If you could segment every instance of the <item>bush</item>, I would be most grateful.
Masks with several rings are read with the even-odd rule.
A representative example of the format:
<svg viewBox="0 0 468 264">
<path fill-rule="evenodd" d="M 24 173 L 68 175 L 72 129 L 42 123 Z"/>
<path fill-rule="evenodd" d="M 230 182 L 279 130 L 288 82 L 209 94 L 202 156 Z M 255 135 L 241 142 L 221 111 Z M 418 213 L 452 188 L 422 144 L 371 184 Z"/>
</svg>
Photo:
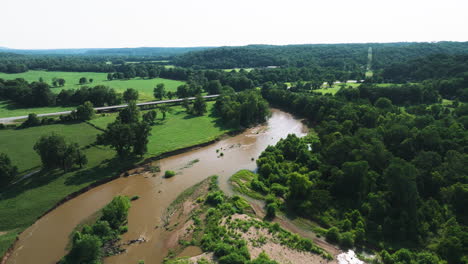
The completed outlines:
<svg viewBox="0 0 468 264">
<path fill-rule="evenodd" d="M 264 194 L 268 193 L 269 191 L 268 186 L 267 188 L 263 182 L 256 179 L 253 179 L 251 183 L 251 186 L 253 190 L 260 192 Z"/>
<path fill-rule="evenodd" d="M 108 205 L 104 207 L 102 211 L 103 215 L 100 219 L 108 222 L 113 229 L 117 228 L 121 225 L 126 221 L 128 215 L 128 211 L 131 205 L 128 197 L 124 196 L 116 196 Z"/>
<path fill-rule="evenodd" d="M 269 203 L 268 205 L 267 203 L 266 210 L 266 217 L 271 219 L 275 217 L 276 217 L 277 204 L 275 203 Z"/>
<path fill-rule="evenodd" d="M 137 195 L 136 195 L 132 197 L 131 200 L 131 201 L 138 200 L 140 197 Z"/>
<path fill-rule="evenodd" d="M 335 242 L 335 243 L 340 241 L 340 236 L 338 228 L 334 227 L 333 227 L 329 229 L 326 234 L 326 240 L 330 242 Z"/>
<path fill-rule="evenodd" d="M 170 178 L 176 175 L 176 173 L 174 171 L 170 170 L 166 170 L 165 173 L 165 178 Z"/>
<path fill-rule="evenodd" d="M 350 248 L 354 246 L 354 242 L 355 242 L 354 238 L 354 234 L 351 232 L 346 232 L 341 235 L 340 243 L 343 247 L 348 248 Z"/>
<path fill-rule="evenodd" d="M 233 248 L 232 246 L 225 243 L 221 243 L 216 245 L 214 251 L 214 255 L 219 258 L 231 254 L 229 253 L 233 252 Z"/>
<path fill-rule="evenodd" d="M 224 256 L 219 259 L 219 264 L 243 264 L 247 262 L 246 258 L 243 256 L 237 253 L 231 253 L 230 255 Z"/>
<path fill-rule="evenodd" d="M 271 186 L 271 191 L 277 196 L 281 197 L 285 197 L 285 196 L 288 191 L 288 187 L 286 187 L 282 185 L 277 183 L 273 183 Z"/>
<path fill-rule="evenodd" d="M 214 191 L 216 192 L 211 192 L 207 195 L 206 199 L 206 203 L 210 204 L 214 206 L 215 206 L 224 202 L 224 196 L 222 192 L 220 191 Z"/>
<path fill-rule="evenodd" d="M 78 240 L 74 243 L 72 248 L 70 252 L 62 263 L 72 264 L 89 263 L 97 263 L 103 254 L 101 249 L 102 243 L 98 237 L 93 235 L 85 234 Z"/>
<path fill-rule="evenodd" d="M 122 234 L 128 232 L 128 226 L 126 225 L 124 226 L 120 226 L 119 229 L 119 233 Z"/>
<path fill-rule="evenodd" d="M 21 128 L 25 128 L 30 127 L 37 126 L 41 125 L 41 121 L 39 119 L 36 114 L 32 113 L 28 115 L 28 119 L 22 123 Z"/>
</svg>

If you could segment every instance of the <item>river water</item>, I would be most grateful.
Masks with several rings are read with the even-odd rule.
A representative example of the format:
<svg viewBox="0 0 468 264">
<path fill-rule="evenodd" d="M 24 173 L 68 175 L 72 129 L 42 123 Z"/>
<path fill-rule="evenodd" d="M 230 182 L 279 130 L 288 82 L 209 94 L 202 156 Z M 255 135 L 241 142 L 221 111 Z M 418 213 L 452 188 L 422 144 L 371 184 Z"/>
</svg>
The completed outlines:
<svg viewBox="0 0 468 264">
<path fill-rule="evenodd" d="M 303 136 L 307 134 L 308 129 L 302 122 L 291 115 L 276 109 L 272 109 L 272 115 L 266 124 L 249 129 L 238 135 L 224 139 L 211 145 L 160 160 L 154 163 L 160 166 L 162 172 L 166 170 L 173 170 L 177 172 L 177 176 L 167 179 L 163 178 L 161 173 L 155 175 L 148 172 L 117 179 L 88 191 L 61 205 L 43 217 L 21 234 L 12 254 L 7 263 L 24 264 L 54 264 L 67 253 L 66 246 L 69 241 L 69 236 L 75 227 L 111 201 L 115 195 L 140 196 L 138 200 L 132 202 L 128 220 L 128 232 L 121 237 L 123 242 L 140 238 L 144 238 L 147 242 L 134 244 L 125 247 L 128 252 L 115 256 L 105 258 L 104 263 L 109 264 L 136 264 L 140 260 L 144 260 L 146 264 L 155 263 L 160 263 L 167 254 L 167 249 L 162 228 L 157 228 L 164 222 L 161 218 L 166 208 L 183 190 L 212 175 L 219 175 L 220 186 L 226 193 L 232 193 L 228 184 L 228 178 L 237 171 L 241 169 L 256 169 L 256 163 L 252 159 L 256 159 L 267 146 L 274 144 L 289 134 Z M 197 158 L 198 162 L 192 163 Z"/>
</svg>

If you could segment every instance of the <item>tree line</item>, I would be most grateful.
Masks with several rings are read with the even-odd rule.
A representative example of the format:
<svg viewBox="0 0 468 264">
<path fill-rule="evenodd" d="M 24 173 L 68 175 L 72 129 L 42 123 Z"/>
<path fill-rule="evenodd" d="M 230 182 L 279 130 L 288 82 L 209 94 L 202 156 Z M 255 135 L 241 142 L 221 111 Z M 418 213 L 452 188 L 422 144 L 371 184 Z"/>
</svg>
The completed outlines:
<svg viewBox="0 0 468 264">
<path fill-rule="evenodd" d="M 7 80 L 0 79 L 0 98 L 4 100 L 10 100 L 18 105 L 26 107 L 36 107 L 60 105 L 63 106 L 80 105 L 87 101 L 91 102 L 96 106 L 113 105 L 120 104 L 123 98 L 121 94 L 117 93 L 114 89 L 102 85 L 98 85 L 93 87 L 83 86 L 76 90 L 70 89 L 64 89 L 58 94 L 53 93 L 50 87 L 50 85 L 44 82 L 35 82 L 29 83 L 23 79 Z"/>
</svg>

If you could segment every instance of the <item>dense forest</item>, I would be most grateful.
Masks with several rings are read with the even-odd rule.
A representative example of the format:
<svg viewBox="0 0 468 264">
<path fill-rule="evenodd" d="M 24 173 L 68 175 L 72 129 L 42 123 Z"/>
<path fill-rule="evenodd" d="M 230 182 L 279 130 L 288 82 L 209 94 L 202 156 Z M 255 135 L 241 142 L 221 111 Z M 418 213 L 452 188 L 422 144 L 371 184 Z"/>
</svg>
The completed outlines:
<svg viewBox="0 0 468 264">
<path fill-rule="evenodd" d="M 466 207 L 468 196 L 468 175 L 466 169 L 468 165 L 468 135 L 467 130 L 468 104 L 461 104 L 451 110 L 439 104 L 409 107 L 407 112 L 402 111 L 386 98 L 379 98 L 373 104 L 362 98 L 349 100 L 345 97 L 311 96 L 275 89 L 263 90 L 264 97 L 272 104 L 307 118 L 314 126 L 318 138 L 300 139 L 293 135 L 266 149 L 257 161 L 259 168 L 258 182 L 252 186 L 263 193 L 273 196 L 266 201 L 280 208 L 290 209 L 303 216 L 317 221 L 328 228 L 327 239 L 348 246 L 369 244 L 382 250 L 381 256 L 385 263 L 397 263 L 402 254 L 410 259 L 400 263 L 440 263 L 439 258 L 454 264 L 467 263 L 466 254 L 468 247 L 468 218 Z M 398 248 L 409 248 L 411 251 L 400 249 L 396 254 L 390 255 Z"/>
<path fill-rule="evenodd" d="M 388 64 L 400 62 L 410 59 L 433 54 L 456 54 L 468 52 L 468 43 L 464 42 L 410 43 L 383 43 L 349 44 L 324 44 L 302 45 L 273 46 L 265 45 L 253 45 L 241 47 L 224 47 L 195 52 L 191 52 L 178 56 L 173 60 L 176 65 L 187 67 L 214 68 L 237 68 L 276 66 L 303 67 L 310 66 L 332 67 L 336 69 L 354 71 L 367 65 L 368 53 L 368 49 L 371 47 L 373 51 L 373 67 L 379 69 Z"/>
</svg>

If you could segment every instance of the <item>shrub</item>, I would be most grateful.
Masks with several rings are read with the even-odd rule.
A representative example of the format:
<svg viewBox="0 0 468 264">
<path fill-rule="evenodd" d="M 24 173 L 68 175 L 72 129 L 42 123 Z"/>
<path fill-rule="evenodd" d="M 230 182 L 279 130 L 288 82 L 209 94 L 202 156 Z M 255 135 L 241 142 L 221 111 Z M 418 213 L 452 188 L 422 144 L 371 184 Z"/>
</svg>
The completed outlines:
<svg viewBox="0 0 468 264">
<path fill-rule="evenodd" d="M 333 227 L 329 229 L 326 234 L 326 240 L 331 242 L 335 242 L 335 243 L 340 241 L 340 236 L 338 228 L 334 227 Z"/>
<path fill-rule="evenodd" d="M 222 192 L 220 191 L 214 191 L 216 192 L 211 192 L 207 195 L 206 199 L 206 203 L 210 204 L 214 206 L 215 206 L 224 202 L 224 196 Z"/>
<path fill-rule="evenodd" d="M 30 127 L 37 126 L 41 125 L 41 121 L 39 119 L 36 114 L 32 113 L 28 115 L 28 119 L 22 123 L 21 128 L 25 128 Z"/>
<path fill-rule="evenodd" d="M 128 226 L 124 225 L 126 226 L 120 226 L 119 229 L 120 234 L 122 234 L 128 232 Z"/>
<path fill-rule="evenodd" d="M 65 263 L 69 264 L 90 263 L 96 263 L 101 258 L 102 254 L 102 249 L 101 251 L 102 244 L 99 238 L 93 235 L 85 234 L 78 240 L 74 243 L 72 248 L 70 252 L 65 259 Z"/>
<path fill-rule="evenodd" d="M 229 253 L 233 252 L 233 247 L 225 243 L 221 243 L 216 245 L 214 251 L 214 255 L 219 258 L 231 254 Z"/>
<path fill-rule="evenodd" d="M 266 217 L 271 219 L 275 217 L 276 216 L 277 204 L 275 203 L 269 203 L 268 205 L 267 203 L 266 210 Z"/>
<path fill-rule="evenodd" d="M 257 179 L 253 179 L 251 183 L 251 185 L 252 189 L 265 194 L 266 192 L 267 194 L 269 190 L 262 181 L 260 181 Z"/>
<path fill-rule="evenodd" d="M 131 200 L 131 201 L 138 200 L 140 197 L 137 195 L 136 195 L 132 197 Z"/>
<path fill-rule="evenodd" d="M 219 259 L 219 264 L 243 264 L 247 262 L 246 258 L 243 256 L 237 253 L 231 253 L 231 254 L 224 256 Z"/>
<path fill-rule="evenodd" d="M 165 173 L 165 178 L 170 178 L 176 175 L 176 173 L 174 171 L 170 170 L 166 170 Z"/>
<path fill-rule="evenodd" d="M 100 219 L 109 222 L 110 226 L 113 228 L 117 228 L 125 222 L 127 218 L 128 212 L 128 210 L 131 206 L 129 198 L 125 196 L 116 196 L 108 205 L 104 207 L 102 211 L 103 215 Z"/>
<path fill-rule="evenodd" d="M 354 238 L 354 234 L 351 232 L 346 232 L 341 235 L 340 243 L 343 247 L 350 248 L 354 246 L 354 242 L 355 242 Z"/>
</svg>

